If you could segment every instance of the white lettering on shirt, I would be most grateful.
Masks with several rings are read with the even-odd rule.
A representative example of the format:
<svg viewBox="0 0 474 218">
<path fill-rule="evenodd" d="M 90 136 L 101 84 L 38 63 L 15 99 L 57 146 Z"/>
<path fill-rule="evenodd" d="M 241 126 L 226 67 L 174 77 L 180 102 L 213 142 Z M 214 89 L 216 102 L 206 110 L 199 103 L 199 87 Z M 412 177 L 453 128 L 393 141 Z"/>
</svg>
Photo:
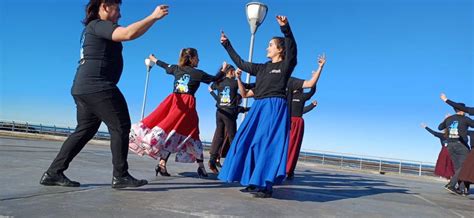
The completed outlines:
<svg viewBox="0 0 474 218">
<path fill-rule="evenodd" d="M 277 74 L 281 73 L 281 69 L 273 69 L 273 70 L 269 72 L 272 74 Z"/>
</svg>

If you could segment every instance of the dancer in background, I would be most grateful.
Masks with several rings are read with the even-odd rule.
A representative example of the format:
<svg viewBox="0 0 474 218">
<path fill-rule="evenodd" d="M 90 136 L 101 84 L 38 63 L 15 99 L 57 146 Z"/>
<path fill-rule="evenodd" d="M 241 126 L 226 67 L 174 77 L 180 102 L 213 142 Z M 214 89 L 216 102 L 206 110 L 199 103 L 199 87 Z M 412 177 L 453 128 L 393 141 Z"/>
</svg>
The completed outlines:
<svg viewBox="0 0 474 218">
<path fill-rule="evenodd" d="M 286 171 L 287 179 L 292 180 L 294 177 L 294 172 L 298 160 L 304 134 L 304 121 L 302 117 L 304 112 L 304 108 L 305 102 L 309 100 L 316 92 L 316 85 L 320 77 L 322 71 L 326 62 L 326 56 L 323 54 L 318 57 L 318 64 L 319 66 L 317 71 L 313 73 L 313 77 L 308 81 L 306 81 L 292 77 L 288 82 L 288 100 L 290 103 L 291 125 L 290 132 L 290 138 L 288 152 L 288 158 L 287 162 Z M 303 88 L 311 88 L 310 92 L 304 93 Z M 310 109 L 315 108 L 316 104 L 312 104 L 308 107 L 315 106 Z M 309 110 L 305 111 L 308 112 Z"/>
<path fill-rule="evenodd" d="M 422 123 L 421 126 L 430 133 L 434 136 L 438 138 L 440 141 L 441 146 L 441 150 L 439 153 L 435 167 L 434 175 L 435 174 L 445 178 L 449 180 L 454 174 L 454 166 L 450 156 L 447 147 L 446 148 L 447 145 L 448 133 L 446 128 L 444 132 L 445 133 L 437 132 L 428 127 L 426 124 Z M 445 185 L 446 188 L 449 184 L 449 183 Z"/>
<path fill-rule="evenodd" d="M 461 194 L 464 195 L 468 195 L 470 191 L 469 188 L 470 184 L 474 182 L 474 152 L 470 152 L 461 168 L 461 171 L 459 175 L 459 179 L 460 181 L 464 181 L 465 186 L 465 190 L 461 190 Z M 464 105 L 466 104 L 454 102 L 448 99 L 446 95 L 443 93 L 441 93 L 440 98 L 445 102 L 454 108 L 463 111 L 473 117 L 474 113 L 474 107 L 468 107 Z M 473 131 L 468 131 L 469 139 L 471 149 L 471 151 L 474 146 L 474 141 L 473 139 L 474 135 Z"/>
<path fill-rule="evenodd" d="M 455 168 L 455 173 L 446 189 L 451 192 L 457 194 L 461 193 L 455 189 L 455 186 L 458 182 L 458 178 L 463 164 L 469 152 L 468 139 L 467 135 L 468 127 L 474 127 L 474 121 L 468 117 L 464 116 L 464 112 L 459 110 L 455 108 L 456 114 L 448 117 L 439 125 L 438 129 L 443 130 L 447 128 L 448 134 L 447 143 L 448 141 L 448 149 Z M 459 185 L 459 190 L 465 190 L 465 185 L 463 181 Z M 461 106 L 465 107 L 464 105 Z"/>
<path fill-rule="evenodd" d="M 255 101 L 240 127 L 232 143 L 218 178 L 227 182 L 239 181 L 243 186 L 254 186 L 259 188 L 258 192 L 254 193 L 256 197 L 264 198 L 271 197 L 273 192 L 273 185 L 282 182 L 285 176 L 287 149 L 289 138 L 289 117 L 286 96 L 286 89 L 287 83 L 297 63 L 297 51 L 296 44 L 286 16 L 277 16 L 276 18 L 281 30 L 285 37 L 274 37 L 269 43 L 267 50 L 267 57 L 271 60 L 263 64 L 256 64 L 243 61 L 233 48 L 224 33 L 221 34 L 221 42 L 224 47 L 237 67 L 256 77 Z"/>
<path fill-rule="evenodd" d="M 130 135 L 130 150 L 140 155 L 147 154 L 155 159 L 161 158 L 155 169 L 156 175 L 169 176 L 166 167 L 166 163 L 171 153 L 176 153 L 176 162 L 192 163 L 196 161 L 199 165 L 197 171 L 199 177 L 208 177 L 203 162 L 203 149 L 199 134 L 198 116 L 196 110 L 196 101 L 194 95 L 202 82 L 209 84 L 220 79 L 224 74 L 221 68 L 216 76 L 212 76 L 196 68 L 199 62 L 198 51 L 193 48 L 186 48 L 181 50 L 178 65 L 170 65 L 158 59 L 153 55 L 149 55 L 149 59 L 166 70 L 166 73 L 174 76 L 174 90 L 152 113 L 143 119 L 140 123 L 132 125 L 132 129 Z"/>
<path fill-rule="evenodd" d="M 125 98 L 117 86 L 123 70 L 122 42 L 136 39 L 145 33 L 155 22 L 168 14 L 168 6 L 164 5 L 157 6 L 151 15 L 126 27 L 122 27 L 117 24 L 121 15 L 120 10 L 121 0 L 90 0 L 86 7 L 86 16 L 83 22 L 85 26 L 81 40 L 81 57 L 71 92 L 76 104 L 77 114 L 77 125 L 75 131 L 67 138 L 53 162 L 40 180 L 40 184 L 50 186 L 64 186 L 75 187 L 80 186 L 79 182 L 72 181 L 63 174 L 73 159 L 93 137 L 103 121 L 106 125 L 111 135 L 110 145 L 112 153 L 113 173 L 112 188 L 138 187 L 147 184 L 147 180 L 137 180 L 128 173 L 128 164 L 127 160 L 130 125 L 130 118 Z"/>
<path fill-rule="evenodd" d="M 470 191 L 470 184 L 474 183 L 474 152 L 471 152 L 474 147 L 474 131 L 468 130 L 468 134 L 469 138 L 470 146 L 471 151 L 470 151 L 463 164 L 459 175 L 459 180 L 464 182 L 465 186 L 465 190 L 460 190 L 462 195 L 466 196 L 469 195 Z"/>
<path fill-rule="evenodd" d="M 224 134 L 223 141 L 218 147 L 219 147 L 215 160 L 215 167 L 220 168 L 222 167 L 221 162 L 221 158 L 225 158 L 226 156 L 232 140 L 228 133 L 227 129 L 223 128 L 225 129 L 221 130 Z M 240 106 L 236 106 L 238 107 L 234 110 L 232 110 L 231 117 L 235 119 L 231 121 L 236 123 L 234 124 L 236 125 L 238 114 L 243 113 L 245 113 L 251 109 Z M 214 91 L 211 87 L 209 87 L 209 91 L 211 95 L 216 101 L 217 103 L 221 102 L 219 97 Z M 240 105 L 242 101 L 242 96 L 238 93 L 236 97 L 237 99 L 238 105 Z M 234 131 L 232 138 L 236 135 Z M 219 172 L 215 172 L 213 173 L 217 173 Z M 218 171 L 217 168 L 216 171 Z"/>
<path fill-rule="evenodd" d="M 210 153 L 209 168 L 212 172 L 217 174 L 218 170 L 216 164 L 217 159 L 226 134 L 228 135 L 230 141 L 232 141 L 235 135 L 237 127 L 236 121 L 238 113 L 237 108 L 238 110 L 238 87 L 237 82 L 235 79 L 235 68 L 231 65 L 224 62 L 221 70 L 225 73 L 225 77 L 221 80 L 214 82 L 210 87 L 210 93 L 216 95 L 215 97 L 217 102 L 216 105 L 217 109 L 216 114 L 216 128 L 209 153 Z M 217 89 L 218 95 L 213 92 Z"/>
</svg>

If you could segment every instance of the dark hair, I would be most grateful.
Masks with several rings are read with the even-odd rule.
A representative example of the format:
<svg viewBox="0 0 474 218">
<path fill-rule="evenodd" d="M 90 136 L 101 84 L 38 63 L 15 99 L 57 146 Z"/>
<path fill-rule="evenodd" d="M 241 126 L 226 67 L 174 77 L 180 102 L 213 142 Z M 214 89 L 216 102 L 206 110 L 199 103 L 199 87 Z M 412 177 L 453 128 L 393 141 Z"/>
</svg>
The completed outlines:
<svg viewBox="0 0 474 218">
<path fill-rule="evenodd" d="M 191 66 L 191 68 L 193 58 L 197 57 L 198 55 L 197 50 L 194 48 L 185 48 L 181 50 L 179 59 L 178 66 L 182 67 L 187 66 Z"/>
<path fill-rule="evenodd" d="M 274 40 L 276 44 L 276 47 L 279 49 L 281 49 L 280 57 L 283 59 L 285 59 L 285 55 L 286 51 L 285 41 L 283 37 L 273 37 L 272 40 Z"/>
<path fill-rule="evenodd" d="M 99 9 L 101 4 L 104 3 L 108 5 L 113 4 L 119 4 L 119 6 L 122 2 L 122 0 L 90 0 L 85 9 L 86 16 L 82 22 L 86 27 L 92 20 L 99 19 Z"/>
<path fill-rule="evenodd" d="M 229 64 L 227 64 L 226 69 L 223 70 L 223 72 L 227 74 L 230 70 L 235 70 L 235 67 L 233 65 Z"/>
</svg>

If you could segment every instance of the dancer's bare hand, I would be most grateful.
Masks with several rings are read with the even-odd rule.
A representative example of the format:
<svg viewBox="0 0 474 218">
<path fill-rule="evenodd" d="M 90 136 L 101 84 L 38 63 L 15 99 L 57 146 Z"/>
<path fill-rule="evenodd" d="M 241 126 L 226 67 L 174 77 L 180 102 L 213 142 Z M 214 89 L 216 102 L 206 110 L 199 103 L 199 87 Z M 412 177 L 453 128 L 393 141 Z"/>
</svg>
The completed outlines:
<svg viewBox="0 0 474 218">
<path fill-rule="evenodd" d="M 421 123 L 421 127 L 424 128 L 428 127 L 427 126 L 425 123 Z"/>
<path fill-rule="evenodd" d="M 318 102 L 315 100 L 313 100 L 312 103 L 314 106 L 317 106 Z"/>
<path fill-rule="evenodd" d="M 228 64 L 224 61 L 222 65 L 222 67 L 221 71 L 224 72 L 227 68 Z"/>
<path fill-rule="evenodd" d="M 242 72 L 241 69 L 237 68 L 237 71 L 236 69 L 235 74 L 238 80 L 241 80 L 241 76 Z"/>
<path fill-rule="evenodd" d="M 441 99 L 445 102 L 448 100 L 447 95 L 446 97 L 445 93 L 441 93 L 440 96 Z"/>
<path fill-rule="evenodd" d="M 326 56 L 324 52 L 323 54 L 318 56 L 318 65 L 321 67 L 325 65 L 326 61 Z"/>
<path fill-rule="evenodd" d="M 169 6 L 167 5 L 160 5 L 156 7 L 152 14 L 153 18 L 157 20 L 161 19 L 167 15 L 168 15 L 169 11 L 168 12 Z"/>
<path fill-rule="evenodd" d="M 210 92 L 212 92 L 214 90 L 210 87 L 212 86 L 208 86 L 209 93 Z"/>
<path fill-rule="evenodd" d="M 154 55 L 155 54 L 150 54 L 148 58 L 151 59 L 149 60 L 153 62 L 156 63 L 157 59 Z"/>
<path fill-rule="evenodd" d="M 283 26 L 287 24 L 288 22 L 288 20 L 286 16 L 283 16 L 280 15 L 276 16 L 277 21 L 280 26 Z"/>
<path fill-rule="evenodd" d="M 223 43 L 227 42 L 228 40 L 227 36 L 225 35 L 224 31 L 221 31 L 221 35 L 220 42 Z"/>
</svg>

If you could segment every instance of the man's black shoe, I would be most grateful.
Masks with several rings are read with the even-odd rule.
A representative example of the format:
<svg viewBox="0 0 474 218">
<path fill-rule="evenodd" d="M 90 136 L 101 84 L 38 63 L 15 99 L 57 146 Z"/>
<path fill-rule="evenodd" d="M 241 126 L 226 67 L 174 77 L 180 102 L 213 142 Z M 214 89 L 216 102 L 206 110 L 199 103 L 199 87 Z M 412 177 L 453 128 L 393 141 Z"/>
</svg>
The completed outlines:
<svg viewBox="0 0 474 218">
<path fill-rule="evenodd" d="M 139 187 L 148 184 L 147 180 L 139 180 L 135 178 L 128 174 L 126 176 L 120 177 L 113 177 L 112 182 L 112 188 L 117 189 L 131 187 Z"/>
<path fill-rule="evenodd" d="M 80 183 L 75 181 L 72 181 L 66 177 L 63 173 L 57 174 L 53 174 L 46 172 L 45 172 L 42 177 L 40 181 L 41 186 L 42 185 L 49 186 L 55 186 L 74 187 L 79 187 L 80 185 Z"/>
</svg>

